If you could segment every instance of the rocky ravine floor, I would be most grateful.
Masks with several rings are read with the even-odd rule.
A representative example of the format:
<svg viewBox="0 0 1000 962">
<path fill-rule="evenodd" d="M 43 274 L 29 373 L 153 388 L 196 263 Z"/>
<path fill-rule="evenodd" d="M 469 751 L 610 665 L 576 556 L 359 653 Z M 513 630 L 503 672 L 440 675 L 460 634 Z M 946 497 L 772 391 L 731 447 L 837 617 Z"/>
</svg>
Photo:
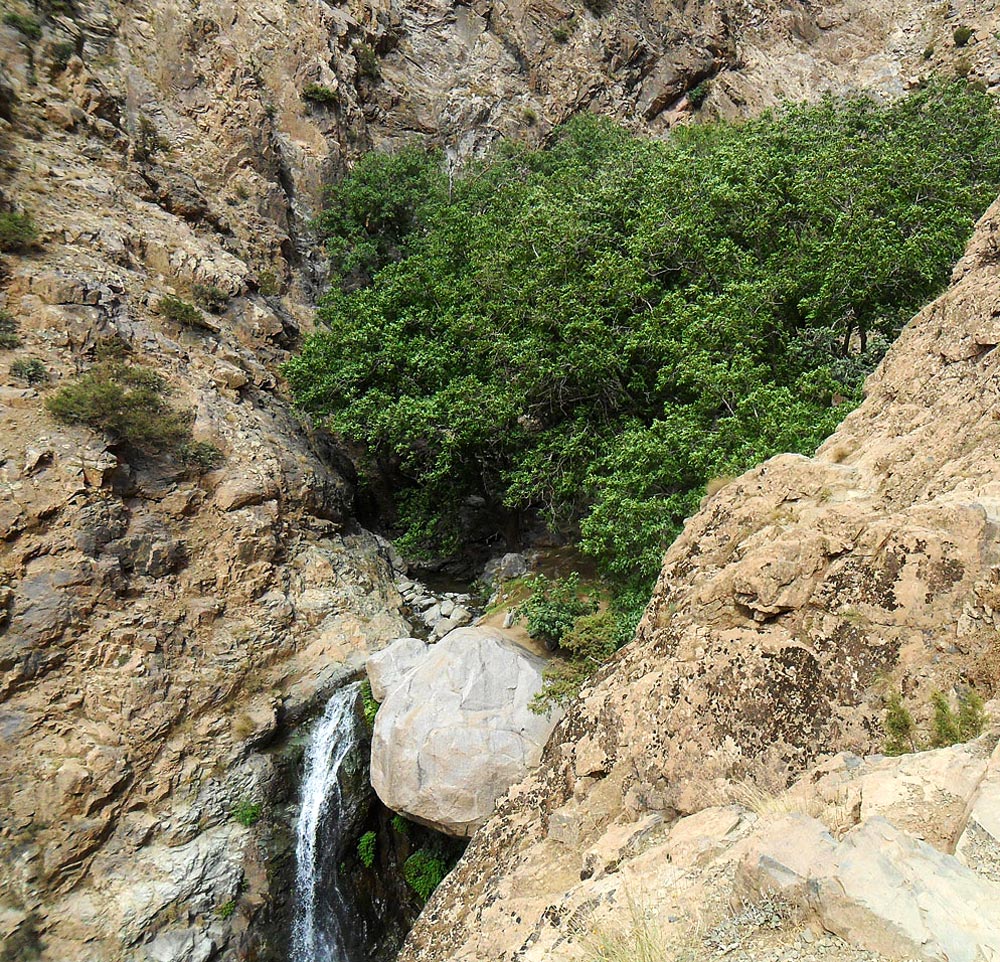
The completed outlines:
<svg viewBox="0 0 1000 962">
<path fill-rule="evenodd" d="M 581 105 L 659 130 L 688 111 L 683 92 L 714 73 L 706 112 L 739 113 L 790 95 L 862 85 L 896 93 L 920 72 L 968 57 L 972 74 L 987 81 L 996 49 L 988 9 L 966 2 L 946 11 L 923 3 L 832 4 L 822 11 L 743 4 L 608 10 L 602 17 L 556 4 L 257 3 L 80 1 L 43 20 L 40 38 L 0 25 L 1 208 L 30 211 L 41 232 L 36 249 L 2 256 L 0 305 L 17 317 L 22 345 L 0 353 L 0 605 L 0 813 L 0 958 L 177 961 L 240 957 L 250 951 L 273 893 L 260 859 L 267 821 L 249 830 L 231 818 L 234 804 L 281 795 L 272 758 L 259 749 L 291 728 L 328 690 L 341 665 L 403 632 L 386 547 L 353 524 L 350 474 L 324 440 L 308 432 L 290 412 L 275 370 L 311 319 L 310 301 L 323 283 L 323 263 L 307 231 L 323 182 L 370 145 L 391 146 L 422 132 L 462 153 L 509 132 L 535 139 Z M 174 403 L 196 410 L 195 435 L 224 451 L 225 465 L 199 478 L 171 464 L 127 464 L 106 437 L 56 424 L 42 409 L 45 395 L 93 362 L 98 344 L 111 340 L 168 379 Z M 227 301 L 205 330 L 180 330 L 155 311 L 166 292 L 188 298 L 195 284 L 217 286 Z M 42 362 L 49 381 L 32 388 L 8 373 L 15 359 Z M 965 53 L 948 42 L 955 24 L 977 27 Z M 335 106 L 302 99 L 309 82 L 333 91 Z"/>
<path fill-rule="evenodd" d="M 880 747 L 884 694 L 895 689 L 925 722 L 932 692 L 973 683 L 989 697 L 1000 687 L 1000 566 L 997 390 L 1000 301 L 997 243 L 1000 201 L 985 214 L 947 292 L 914 318 L 868 383 L 866 400 L 812 458 L 781 456 L 737 479 L 707 500 L 668 552 L 656 592 L 635 640 L 600 675 L 555 730 L 538 772 L 513 789 L 429 905 L 404 947 L 401 960 L 561 958 L 551 943 L 570 934 L 571 907 L 598 905 L 618 883 L 601 879 L 650 828 L 665 831 L 714 807 L 738 802 L 748 787 L 768 798 L 821 756 L 842 751 L 864 754 Z M 925 819 L 957 818 L 933 837 L 920 821 L 896 827 L 925 834 L 929 843 L 951 854 L 976 784 L 951 790 L 943 779 L 940 813 L 929 807 Z M 670 848 L 648 855 L 648 871 L 672 874 Z M 816 904 L 805 905 L 812 917 L 825 918 Z"/>
</svg>

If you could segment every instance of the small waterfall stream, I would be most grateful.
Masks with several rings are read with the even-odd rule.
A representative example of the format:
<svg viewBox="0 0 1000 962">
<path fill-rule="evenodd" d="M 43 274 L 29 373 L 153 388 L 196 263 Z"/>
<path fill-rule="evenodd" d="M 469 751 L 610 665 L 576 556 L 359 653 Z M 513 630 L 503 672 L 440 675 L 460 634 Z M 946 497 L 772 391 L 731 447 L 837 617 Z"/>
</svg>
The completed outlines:
<svg viewBox="0 0 1000 962">
<path fill-rule="evenodd" d="M 348 952 L 348 907 L 339 886 L 339 861 L 342 838 L 341 825 L 350 816 L 340 781 L 341 768 L 358 739 L 356 704 L 360 685 L 355 682 L 335 692 L 310 736 L 306 750 L 300 809 L 296 829 L 295 913 L 292 926 L 290 962 L 350 962 Z"/>
</svg>

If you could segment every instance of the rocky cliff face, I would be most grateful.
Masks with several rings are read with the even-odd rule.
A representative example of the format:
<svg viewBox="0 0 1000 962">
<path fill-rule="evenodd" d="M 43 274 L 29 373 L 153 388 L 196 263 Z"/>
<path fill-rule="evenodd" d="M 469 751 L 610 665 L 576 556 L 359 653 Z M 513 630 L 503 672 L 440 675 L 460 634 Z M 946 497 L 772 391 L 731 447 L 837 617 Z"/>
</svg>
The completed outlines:
<svg viewBox="0 0 1000 962">
<path fill-rule="evenodd" d="M 288 408 L 275 370 L 310 319 L 310 300 L 322 285 L 323 264 L 308 232 L 322 183 L 362 150 L 428 134 L 461 155 L 508 133 L 534 138 L 576 109 L 591 107 L 657 130 L 688 111 L 684 92 L 713 77 L 706 109 L 732 115 L 776 100 L 859 84 L 898 92 L 922 66 L 923 47 L 938 44 L 927 65 L 959 56 L 948 38 L 959 18 L 981 27 L 968 46 L 971 68 L 985 78 L 996 46 L 984 13 L 903 4 L 832 3 L 819 12 L 752 4 L 612 6 L 600 13 L 559 3 L 254 2 L 79 2 L 9 8 L 40 23 L 38 35 L 23 21 L 0 25 L 0 207 L 32 214 L 41 234 L 34 249 L 2 255 L 0 305 L 17 319 L 21 346 L 0 352 L 0 734 L 0 934 L 6 959 L 200 960 L 243 957 L 253 949 L 273 890 L 262 868 L 272 820 L 247 829 L 231 816 L 234 807 L 288 797 L 280 762 L 267 750 L 326 695 L 345 662 L 403 632 L 385 546 L 353 524 L 350 470 Z M 223 451 L 224 465 L 201 475 L 169 459 L 139 461 L 91 430 L 57 424 L 42 408 L 47 394 L 88 366 L 110 345 L 167 378 L 174 404 L 195 411 L 194 435 Z M 711 601 L 733 623 L 699 645 L 720 645 L 756 611 L 781 652 L 795 649 L 781 632 L 811 606 L 788 607 L 750 566 L 744 587 Z M 614 767 L 617 749 L 607 726 L 581 743 L 560 799 Z M 156 311 L 165 293 L 190 298 L 195 285 L 218 288 L 221 302 L 200 329 L 180 328 Z M 713 506 L 725 533 L 786 507 L 764 473 L 752 510 L 730 492 Z M 816 491 L 866 490 L 869 455 L 814 465 Z M 956 602 L 977 575 L 928 550 L 937 597 Z M 823 651 L 769 659 L 772 675 L 836 663 L 830 623 Z M 674 778 L 659 782 L 653 760 L 635 784 L 665 805 L 682 806 Z M 848 522 L 809 549 L 820 573 L 853 529 Z M 863 710 L 817 715 L 817 733 L 863 724 Z M 643 651 L 670 646 L 673 628 L 652 614 Z M 9 372 L 15 360 L 40 361 L 48 380 L 31 386 Z M 913 639 L 901 628 L 871 657 L 886 664 Z M 977 536 L 987 529 L 975 510 L 955 504 L 947 510 Z M 850 662 L 826 701 L 859 689 Z M 697 562 L 721 567 L 725 542 Z M 789 734 L 790 765 L 805 751 Z M 669 698 L 677 698 L 689 675 L 678 674 Z M 565 728 L 564 745 L 591 721 Z M 763 469 L 793 477 L 798 464 Z M 869 428 L 855 417 L 858 445 Z M 729 698 L 743 697 L 720 676 Z M 593 784 L 620 785 L 606 773 Z"/>
<path fill-rule="evenodd" d="M 538 772 L 517 787 L 481 832 L 411 934 L 401 959 L 554 958 L 528 949 L 553 928 L 566 936 L 566 891 L 574 891 L 574 906 L 587 902 L 589 878 L 610 871 L 615 847 L 653 822 L 671 820 L 740 799 L 747 790 L 776 793 L 823 754 L 879 750 L 885 693 L 895 690 L 926 714 L 932 693 L 972 682 L 989 696 L 1000 687 L 1000 555 L 997 392 L 1000 296 L 999 201 L 985 215 L 947 293 L 914 318 L 867 385 L 866 400 L 812 458 L 781 455 L 709 496 L 667 554 L 656 591 L 635 640 L 605 669 L 553 734 Z M 944 830 L 938 844 L 947 850 L 957 832 Z"/>
</svg>

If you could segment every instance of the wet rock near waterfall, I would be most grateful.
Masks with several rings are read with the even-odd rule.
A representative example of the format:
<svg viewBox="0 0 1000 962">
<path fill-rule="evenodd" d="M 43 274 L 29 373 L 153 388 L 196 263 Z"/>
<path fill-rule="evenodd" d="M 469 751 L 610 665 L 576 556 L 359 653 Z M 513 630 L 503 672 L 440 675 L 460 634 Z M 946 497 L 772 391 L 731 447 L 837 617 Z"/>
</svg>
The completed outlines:
<svg viewBox="0 0 1000 962">
<path fill-rule="evenodd" d="M 536 715 L 528 707 L 542 685 L 543 660 L 518 647 L 495 628 L 456 628 L 430 650 L 403 682 L 391 690 L 377 712 L 372 744 L 371 777 L 375 791 L 386 806 L 447 835 L 470 836 L 492 814 L 497 800 L 537 762 L 557 715 Z"/>
</svg>

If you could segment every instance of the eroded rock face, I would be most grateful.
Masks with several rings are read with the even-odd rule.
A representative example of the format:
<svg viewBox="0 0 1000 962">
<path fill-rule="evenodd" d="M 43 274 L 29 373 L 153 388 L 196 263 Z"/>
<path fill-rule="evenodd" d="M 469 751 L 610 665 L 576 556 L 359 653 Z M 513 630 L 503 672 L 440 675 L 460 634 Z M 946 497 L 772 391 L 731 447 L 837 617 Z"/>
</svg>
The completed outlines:
<svg viewBox="0 0 1000 962">
<path fill-rule="evenodd" d="M 402 959 L 477 958 L 477 945 L 495 942 L 494 959 L 508 959 L 576 871 L 585 853 L 611 822 L 633 823 L 653 811 L 671 819 L 732 798 L 733 786 L 749 781 L 775 791 L 824 752 L 868 752 L 880 745 L 884 684 L 900 689 L 919 715 L 928 713 L 930 694 L 972 678 L 989 696 L 1000 682 L 996 660 L 1000 574 L 1000 491 L 995 458 L 1000 296 L 995 240 L 1000 224 L 1000 204 L 985 214 L 947 292 L 913 319 L 867 385 L 866 400 L 812 458 L 786 456 L 773 459 L 709 497 L 667 554 L 658 586 L 635 639 L 605 668 L 555 732 L 540 769 L 517 787 L 471 847 L 412 934 Z M 512 924 L 502 896 L 530 888 L 534 894 L 514 937 L 498 935 Z M 544 840 L 570 818 L 580 826 L 571 845 L 554 848 Z"/>
<path fill-rule="evenodd" d="M 377 713 L 372 743 L 371 774 L 373 788 L 386 806 L 436 830 L 459 837 L 471 835 L 492 813 L 497 801 L 536 764 L 557 717 L 533 714 L 528 705 L 541 688 L 544 661 L 515 645 L 495 628 L 458 628 L 428 650 L 397 686 L 391 688 Z"/>
</svg>

